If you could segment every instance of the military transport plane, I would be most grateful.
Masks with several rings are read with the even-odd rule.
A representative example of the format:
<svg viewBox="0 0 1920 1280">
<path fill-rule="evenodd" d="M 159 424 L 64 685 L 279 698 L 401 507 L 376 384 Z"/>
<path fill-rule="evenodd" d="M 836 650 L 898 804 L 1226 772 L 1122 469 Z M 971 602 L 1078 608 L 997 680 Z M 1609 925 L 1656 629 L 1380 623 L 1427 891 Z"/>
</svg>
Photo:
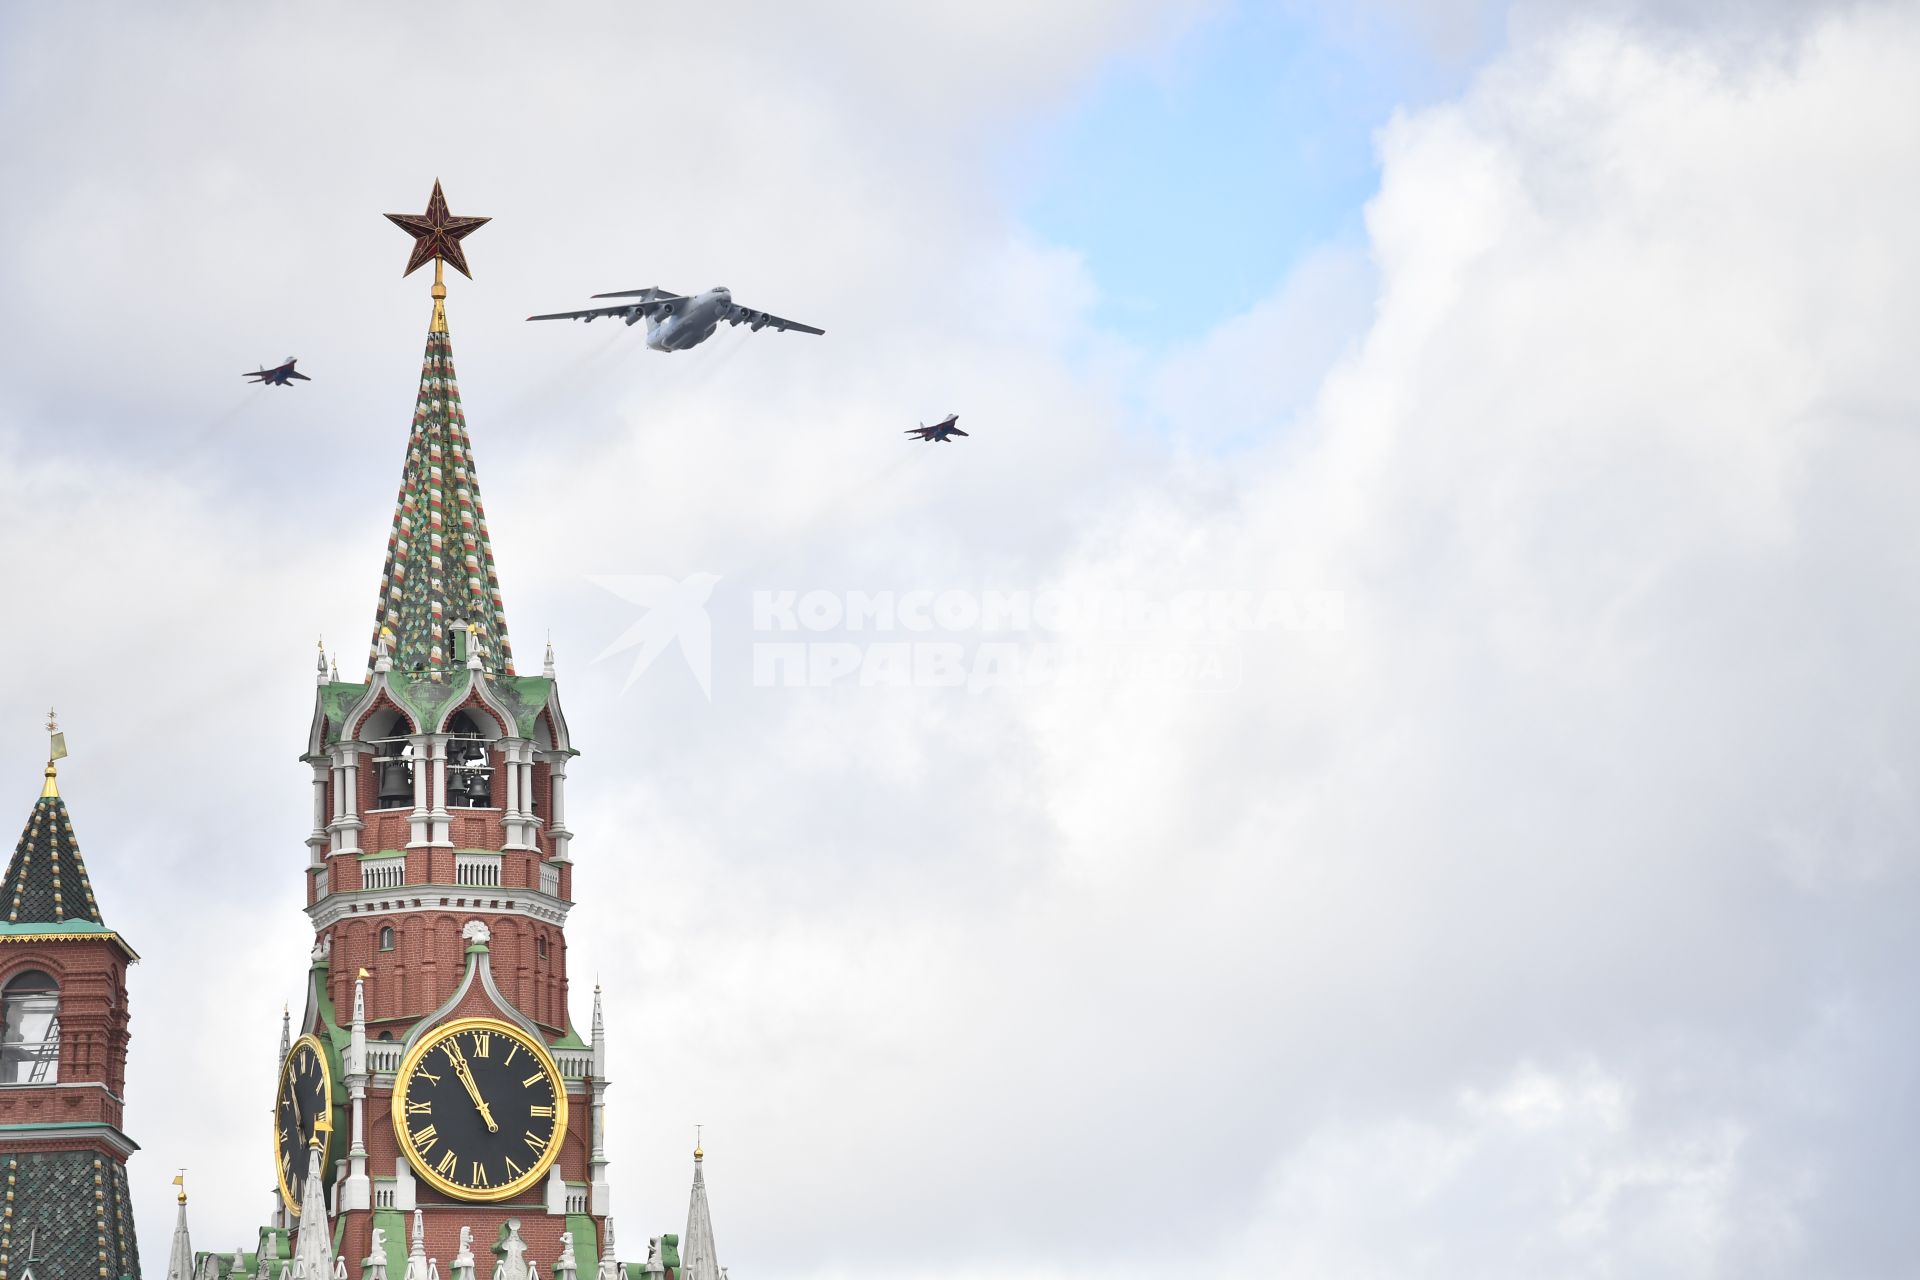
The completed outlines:
<svg viewBox="0 0 1920 1280">
<path fill-rule="evenodd" d="M 262 368 L 254 372 L 242 374 L 244 378 L 257 379 L 257 385 L 267 385 L 288 386 L 291 379 L 311 380 L 308 376 L 295 370 L 296 358 L 289 356 L 284 364 L 271 369 Z"/>
<path fill-rule="evenodd" d="M 665 352 L 683 350 L 699 344 L 712 335 L 721 320 L 736 326 L 746 322 L 754 332 L 764 327 L 822 335 L 824 330 L 734 304 L 728 288 L 718 286 L 698 295 L 684 296 L 653 287 L 592 295 L 597 298 L 632 298 L 633 302 L 579 311 L 529 316 L 528 320 L 575 319 L 589 322 L 601 317 L 621 316 L 630 327 L 644 317 L 648 321 L 645 342 L 652 349 Z"/>
<path fill-rule="evenodd" d="M 958 414 L 949 414 L 945 419 L 931 426 L 923 424 L 915 429 L 910 429 L 904 433 L 926 442 L 949 442 L 954 435 L 965 437 L 970 434 L 956 427 Z"/>
</svg>

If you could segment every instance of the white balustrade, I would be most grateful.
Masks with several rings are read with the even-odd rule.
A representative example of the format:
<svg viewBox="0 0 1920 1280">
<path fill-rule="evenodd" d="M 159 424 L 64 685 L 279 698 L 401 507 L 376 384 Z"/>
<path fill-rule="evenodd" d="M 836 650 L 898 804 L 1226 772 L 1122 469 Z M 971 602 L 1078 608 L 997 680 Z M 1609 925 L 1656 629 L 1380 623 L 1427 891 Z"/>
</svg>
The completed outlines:
<svg viewBox="0 0 1920 1280">
<path fill-rule="evenodd" d="M 497 854 L 475 853 L 459 853 L 455 859 L 455 882 L 461 886 L 497 888 L 501 886 L 501 856 Z"/>
<path fill-rule="evenodd" d="M 362 861 L 361 866 L 362 888 L 366 889 L 403 887 L 405 883 L 405 859 L 400 857 Z"/>
</svg>

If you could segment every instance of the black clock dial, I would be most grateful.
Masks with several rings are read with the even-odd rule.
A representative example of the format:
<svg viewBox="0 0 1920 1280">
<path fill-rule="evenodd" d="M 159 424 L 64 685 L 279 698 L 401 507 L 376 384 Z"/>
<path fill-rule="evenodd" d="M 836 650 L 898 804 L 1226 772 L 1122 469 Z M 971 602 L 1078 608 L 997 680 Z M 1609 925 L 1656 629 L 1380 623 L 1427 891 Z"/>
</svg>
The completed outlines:
<svg viewBox="0 0 1920 1280">
<path fill-rule="evenodd" d="M 421 1177 L 443 1192 L 465 1199 L 506 1200 L 533 1185 L 556 1159 L 566 1122 L 566 1097 L 560 1076 L 544 1045 L 515 1026 L 490 1019 L 466 1019 L 437 1029 L 410 1051 L 395 1083 L 394 1122 L 407 1156 Z"/>
<path fill-rule="evenodd" d="M 274 1144 L 278 1178 L 283 1198 L 291 1212 L 298 1215 L 309 1166 L 309 1145 L 316 1134 L 330 1128 L 332 1078 L 324 1050 L 318 1038 L 306 1035 L 291 1047 L 282 1065 L 274 1112 Z"/>
</svg>

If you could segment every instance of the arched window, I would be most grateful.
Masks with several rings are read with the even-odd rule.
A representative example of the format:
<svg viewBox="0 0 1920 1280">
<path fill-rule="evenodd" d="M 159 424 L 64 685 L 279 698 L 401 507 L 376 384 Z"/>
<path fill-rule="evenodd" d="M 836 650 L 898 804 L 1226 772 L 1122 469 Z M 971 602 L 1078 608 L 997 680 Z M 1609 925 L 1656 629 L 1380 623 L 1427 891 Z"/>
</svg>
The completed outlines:
<svg viewBox="0 0 1920 1280">
<path fill-rule="evenodd" d="M 383 951 L 392 951 L 395 946 L 395 930 L 390 926 L 381 927 L 379 935 L 379 949 Z"/>
<path fill-rule="evenodd" d="M 30 970 L 13 977 L 0 992 L 0 1085 L 54 1083 L 57 1079 L 60 1031 L 58 1013 L 60 988 L 53 978 L 43 971 Z"/>
<path fill-rule="evenodd" d="M 493 807 L 493 781 L 488 739 L 472 716 L 461 710 L 447 723 L 447 807 Z"/>
<path fill-rule="evenodd" d="M 543 934 L 536 937 L 536 953 L 538 958 L 545 959 L 548 957 L 548 941 L 545 935 Z"/>
<path fill-rule="evenodd" d="M 375 771 L 376 793 L 376 808 L 411 807 L 415 799 L 413 771 L 415 751 L 410 739 L 411 725 L 396 712 L 388 716 L 385 727 L 368 739 L 374 746 L 372 762 Z"/>
</svg>

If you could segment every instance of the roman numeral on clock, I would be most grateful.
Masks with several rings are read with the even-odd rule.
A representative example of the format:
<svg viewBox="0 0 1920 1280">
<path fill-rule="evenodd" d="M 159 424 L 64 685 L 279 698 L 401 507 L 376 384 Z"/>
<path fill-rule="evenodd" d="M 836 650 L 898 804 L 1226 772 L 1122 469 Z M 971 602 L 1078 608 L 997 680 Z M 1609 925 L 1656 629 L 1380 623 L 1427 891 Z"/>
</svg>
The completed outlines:
<svg viewBox="0 0 1920 1280">
<path fill-rule="evenodd" d="M 451 1177 L 457 1162 L 457 1158 L 454 1152 L 450 1149 L 435 1166 L 435 1171 L 443 1177 Z"/>
<path fill-rule="evenodd" d="M 414 1102 L 410 1101 L 406 1105 L 408 1114 L 430 1114 L 432 1106 L 431 1101 Z"/>
<path fill-rule="evenodd" d="M 524 1142 L 537 1154 L 543 1152 L 546 1146 L 545 1140 L 539 1138 L 531 1131 L 527 1131 L 524 1135 Z"/>
<path fill-rule="evenodd" d="M 475 1031 L 474 1036 L 474 1053 L 477 1058 L 488 1058 L 491 1038 L 491 1032 Z"/>
<path fill-rule="evenodd" d="M 469 1184 L 477 1188 L 491 1186 L 484 1166 L 476 1160 L 472 1165 L 472 1176 Z"/>
<path fill-rule="evenodd" d="M 438 1140 L 437 1129 L 435 1125 L 429 1124 L 412 1134 L 413 1141 L 417 1150 L 424 1156 Z"/>
<path fill-rule="evenodd" d="M 555 1108 L 552 1106 L 535 1105 L 530 1107 L 530 1115 L 534 1117 L 552 1118 L 555 1114 Z"/>
</svg>

